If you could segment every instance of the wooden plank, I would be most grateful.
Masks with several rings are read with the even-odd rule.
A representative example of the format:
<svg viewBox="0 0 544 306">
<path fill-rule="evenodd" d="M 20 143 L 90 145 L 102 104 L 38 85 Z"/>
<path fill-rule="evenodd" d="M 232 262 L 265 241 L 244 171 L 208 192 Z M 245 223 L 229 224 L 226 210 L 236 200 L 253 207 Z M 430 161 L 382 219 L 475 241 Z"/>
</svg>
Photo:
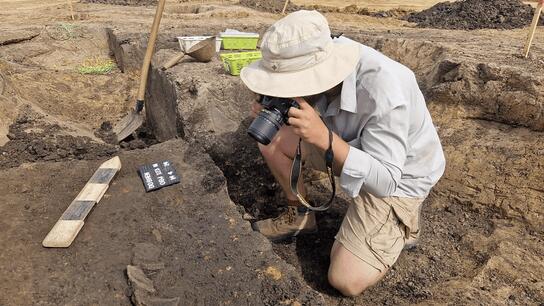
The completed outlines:
<svg viewBox="0 0 544 306">
<path fill-rule="evenodd" d="M 79 220 L 58 220 L 46 237 L 42 243 L 43 247 L 69 247 L 83 226 L 85 221 Z"/>
<path fill-rule="evenodd" d="M 529 32 L 524 50 L 524 57 L 527 58 L 531 47 L 534 36 L 540 17 L 544 3 L 544 0 L 540 0 L 535 11 L 531 25 L 529 29 Z"/>
<path fill-rule="evenodd" d="M 89 181 L 89 183 L 102 184 L 107 184 L 113 177 L 116 173 L 115 171 L 111 171 L 111 168 L 99 168 L 93 175 Z"/>
<path fill-rule="evenodd" d="M 69 247 L 77 235 L 84 225 L 84 220 L 96 203 L 98 203 L 108 188 L 111 181 L 115 175 L 121 168 L 121 163 L 119 157 L 114 157 L 101 165 L 96 171 L 75 199 L 69 206 L 44 239 L 42 243 L 44 247 Z"/>
<path fill-rule="evenodd" d="M 70 9 L 71 19 L 74 20 L 75 20 L 74 13 L 73 5 L 71 0 L 69 0 L 67 1 Z"/>
<path fill-rule="evenodd" d="M 283 15 L 285 15 L 286 10 L 289 2 L 289 0 L 285 0 L 284 6 L 281 13 Z"/>
<path fill-rule="evenodd" d="M 96 203 L 95 201 L 82 201 L 74 200 L 71 204 L 65 211 L 61 217 L 60 220 L 84 220 L 85 218 Z"/>
<path fill-rule="evenodd" d="M 87 183 L 76 198 L 76 201 L 94 201 L 99 202 L 99 201 L 109 186 L 107 185 L 109 184 L 103 184 Z"/>
</svg>

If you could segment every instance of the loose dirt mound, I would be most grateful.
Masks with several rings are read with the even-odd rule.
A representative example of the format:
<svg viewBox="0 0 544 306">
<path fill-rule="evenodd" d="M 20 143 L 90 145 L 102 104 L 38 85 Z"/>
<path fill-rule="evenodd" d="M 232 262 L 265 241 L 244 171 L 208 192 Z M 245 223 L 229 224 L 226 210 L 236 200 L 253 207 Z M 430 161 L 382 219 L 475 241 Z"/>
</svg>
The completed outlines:
<svg viewBox="0 0 544 306">
<path fill-rule="evenodd" d="M 108 4 L 121 5 L 138 6 L 153 5 L 157 3 L 157 0 L 83 0 L 80 2 L 87 3 L 99 3 Z"/>
<path fill-rule="evenodd" d="M 530 5 L 526 5 L 518 0 L 513 1 L 509 0 L 466 0 L 457 2 L 448 2 L 440 3 L 428 9 L 418 13 L 411 14 L 406 20 L 417 23 L 419 27 L 427 27 L 449 29 L 455 29 L 470 30 L 487 28 L 496 29 L 506 29 L 521 28 L 528 25 L 531 21 L 533 14 L 533 10 Z M 544 24 L 542 18 L 540 24 Z"/>
<path fill-rule="evenodd" d="M 291 12 L 299 10 L 316 10 L 323 13 L 338 13 L 355 14 L 383 18 L 388 17 L 401 18 L 406 16 L 410 12 L 404 9 L 393 9 L 385 11 L 372 11 L 365 7 L 360 7 L 354 4 L 343 7 L 316 4 L 308 5 L 298 5 L 294 4 L 290 1 L 286 9 L 287 12 Z M 275 13 L 280 13 L 283 9 L 285 1 L 281 0 L 241 0 L 240 4 L 251 8 L 266 12 Z"/>
<path fill-rule="evenodd" d="M 75 136 L 68 134 L 57 124 L 52 124 L 42 121 L 40 117 L 35 115 L 29 116 L 25 114 L 19 117 L 14 124 L 10 126 L 8 136 L 9 140 L 4 146 L 0 147 L 0 169 L 4 169 L 18 166 L 23 163 L 27 162 L 46 161 L 59 161 L 75 159 L 88 159 L 92 160 L 107 157 L 119 151 L 116 146 L 98 143 L 87 137 Z"/>
</svg>

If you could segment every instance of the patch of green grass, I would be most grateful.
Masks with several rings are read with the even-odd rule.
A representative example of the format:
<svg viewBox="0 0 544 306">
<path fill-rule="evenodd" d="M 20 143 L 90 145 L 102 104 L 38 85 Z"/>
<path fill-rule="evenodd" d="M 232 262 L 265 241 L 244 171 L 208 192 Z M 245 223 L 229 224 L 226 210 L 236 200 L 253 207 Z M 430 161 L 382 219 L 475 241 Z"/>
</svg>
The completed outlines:
<svg viewBox="0 0 544 306">
<path fill-rule="evenodd" d="M 94 59 L 89 59 L 85 61 L 83 65 L 79 66 L 77 69 L 79 73 L 84 74 L 106 74 L 111 72 L 116 66 L 115 62 L 110 59 L 106 59 L 92 58 Z"/>
<path fill-rule="evenodd" d="M 77 33 L 76 35 L 75 31 L 78 27 L 77 25 L 66 23 L 59 23 L 58 26 L 59 30 L 64 31 L 65 31 L 68 40 L 69 39 L 75 38 L 77 37 Z"/>
<path fill-rule="evenodd" d="M 46 32 L 52 39 L 57 40 L 61 40 L 61 41 L 74 39 L 81 36 L 80 29 L 78 25 L 67 23 L 59 23 L 53 26 L 46 25 L 45 28 Z"/>
</svg>

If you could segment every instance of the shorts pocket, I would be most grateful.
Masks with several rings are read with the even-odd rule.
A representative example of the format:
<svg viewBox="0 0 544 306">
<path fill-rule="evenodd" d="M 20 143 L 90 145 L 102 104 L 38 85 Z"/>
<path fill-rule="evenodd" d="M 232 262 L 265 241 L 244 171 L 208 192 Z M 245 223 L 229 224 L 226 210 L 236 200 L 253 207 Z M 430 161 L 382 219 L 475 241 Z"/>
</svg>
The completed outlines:
<svg viewBox="0 0 544 306">
<path fill-rule="evenodd" d="M 366 241 L 371 250 L 382 264 L 390 268 L 397 260 L 404 246 L 404 232 L 401 228 L 401 225 L 392 208 L 389 206 L 387 218 L 383 223 L 376 227 L 374 231 L 367 236 Z"/>
</svg>

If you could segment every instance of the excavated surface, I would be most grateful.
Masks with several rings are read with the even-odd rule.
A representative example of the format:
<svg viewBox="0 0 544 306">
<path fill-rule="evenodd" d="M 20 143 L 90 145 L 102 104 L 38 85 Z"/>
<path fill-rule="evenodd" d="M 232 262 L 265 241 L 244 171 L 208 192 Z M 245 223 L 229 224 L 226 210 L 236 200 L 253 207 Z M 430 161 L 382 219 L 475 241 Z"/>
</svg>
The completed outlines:
<svg viewBox="0 0 544 306">
<path fill-rule="evenodd" d="M 519 57 L 526 34 L 525 29 L 506 31 L 484 30 L 470 32 L 412 28 L 401 20 L 332 12 L 326 15 L 334 29 L 379 50 L 415 70 L 446 152 L 447 168 L 444 176 L 425 203 L 421 244 L 413 251 L 405 252 L 384 280 L 359 298 L 343 298 L 326 283 L 329 250 L 349 201 L 340 195 L 332 209 L 318 216 L 319 233 L 271 246 L 280 259 L 271 254 L 270 245 L 242 220 L 275 216 L 283 209 L 283 197 L 246 130 L 249 123 L 248 106 L 253 96 L 238 79 L 225 73 L 217 59 L 205 65 L 188 58 L 165 73 L 152 68 L 147 101 L 169 105 L 174 121 L 173 131 L 186 139 L 131 152 L 118 150 L 143 148 L 156 142 L 146 129 L 139 132 L 140 137 L 115 147 L 101 142 L 110 136 L 110 127 L 133 106 L 137 74 L 155 7 L 116 6 L 76 3 L 77 20 L 71 22 L 65 1 L 40 2 L 29 0 L 16 6 L 7 2 L 0 16 L 5 19 L 0 36 L 0 143 L 4 143 L 1 175 L 6 181 L 2 208 L 3 255 L 3 298 L 9 301 L 46 301 L 50 304 L 69 303 L 125 304 L 151 297 L 140 292 L 137 277 L 128 285 L 124 269 L 130 264 L 141 267 L 157 291 L 151 298 L 176 298 L 191 304 L 249 303 L 276 304 L 317 304 L 321 298 L 310 287 L 323 295 L 326 305 L 352 305 L 438 303 L 516 305 L 537 304 L 544 300 L 542 274 L 544 194 L 542 188 L 544 128 L 543 110 L 544 34 L 538 30 L 529 60 Z M 278 16 L 220 3 L 203 4 L 199 0 L 188 4 L 170 4 L 166 6 L 153 67 L 157 67 L 177 51 L 176 35 L 213 34 L 227 27 L 262 33 Z M 43 250 L 40 241 L 100 162 L 113 154 L 121 154 L 124 167 L 105 198 L 95 209 L 74 245 L 68 250 Z M 134 168 L 139 164 L 166 156 L 178 162 L 186 178 L 180 185 L 145 195 Z M 78 75 L 75 68 L 88 57 L 108 56 L 108 41 L 119 68 L 104 76 Z M 322 200 L 329 196 L 326 182 L 313 172 L 306 177 L 313 199 Z M 141 253 L 154 254 L 152 263 L 141 259 Z M 44 143 L 45 150 L 31 150 L 28 145 Z M 233 230 L 244 234 L 238 237 L 226 236 Z M 265 264 L 259 264 L 260 252 L 266 257 Z M 40 281 L 50 276 L 52 286 Z M 239 294 L 247 291 L 256 292 L 249 297 Z M 218 285 L 226 290 L 215 294 Z"/>
<path fill-rule="evenodd" d="M 541 258 L 542 209 L 543 193 L 538 185 L 542 179 L 542 133 L 533 131 L 542 129 L 540 76 L 528 74 L 515 64 L 501 65 L 460 53 L 456 47 L 446 43 L 430 43 L 414 32 L 406 33 L 403 39 L 399 33 L 381 33 L 377 35 L 365 32 L 350 33 L 346 31 L 348 35 L 380 50 L 414 69 L 429 100 L 429 106 L 443 142 L 448 162 L 445 176 L 425 203 L 422 244 L 415 250 L 402 254 L 396 266 L 379 285 L 357 299 L 342 299 L 327 284 L 326 275 L 330 247 L 349 202 L 345 197 L 340 197 L 331 210 L 318 216 L 319 233 L 283 243 L 274 244 L 274 250 L 288 262 L 294 265 L 312 287 L 325 294 L 328 303 L 398 304 L 424 302 L 430 303 L 456 301 L 464 303 L 484 298 L 494 304 L 510 303 L 515 304 L 534 303 L 542 298 L 540 291 L 542 278 L 533 272 Z M 227 75 L 217 60 L 205 64 L 188 59 L 165 73 L 154 69 L 149 100 L 175 106 L 176 117 L 185 137 L 202 144 L 226 176 L 231 200 L 244 207 L 249 217 L 258 219 L 276 216 L 284 209 L 281 192 L 268 171 L 253 141 L 246 133 L 249 122 L 247 109 L 254 96 L 246 89 L 238 78 Z M 323 201 L 328 195 L 326 180 L 309 182 L 312 198 Z M 521 270 L 502 264 L 514 255 L 518 258 L 532 257 Z M 165 49 L 157 52 L 155 68 L 172 55 L 172 50 Z M 497 103 L 501 103 L 498 108 L 509 107 L 509 111 L 497 112 Z M 444 282 L 452 286 L 447 290 L 442 289 Z M 515 94 L 532 98 L 515 99 Z M 516 103 L 529 103 L 517 108 Z M 538 72 L 543 68 L 533 67 Z M 514 127 L 526 126 L 532 129 Z"/>
<path fill-rule="evenodd" d="M 323 298 L 308 287 L 294 269 L 274 254 L 268 241 L 251 230 L 248 222 L 242 219 L 235 205 L 230 201 L 222 174 L 205 153 L 197 145 L 178 140 L 157 145 L 150 148 L 120 154 L 122 168 L 101 201 L 86 219 L 84 227 L 72 245 L 66 249 L 45 249 L 40 242 L 98 166 L 100 161 L 75 161 L 59 163 L 34 163 L 0 172 L 2 182 L 0 212 L 3 216 L 0 226 L 1 236 L 0 271 L 1 305 L 40 304 L 47 305 L 72 304 L 129 305 L 128 296 L 140 304 L 144 295 L 139 285 L 128 286 L 124 270 L 129 265 L 141 267 L 156 289 L 149 299 L 180 297 L 183 305 L 254 304 L 277 305 L 281 303 L 322 304 Z M 146 195 L 135 169 L 140 165 L 169 159 L 181 176 L 181 183 Z M 147 257 L 150 252 L 157 255 Z"/>
</svg>

